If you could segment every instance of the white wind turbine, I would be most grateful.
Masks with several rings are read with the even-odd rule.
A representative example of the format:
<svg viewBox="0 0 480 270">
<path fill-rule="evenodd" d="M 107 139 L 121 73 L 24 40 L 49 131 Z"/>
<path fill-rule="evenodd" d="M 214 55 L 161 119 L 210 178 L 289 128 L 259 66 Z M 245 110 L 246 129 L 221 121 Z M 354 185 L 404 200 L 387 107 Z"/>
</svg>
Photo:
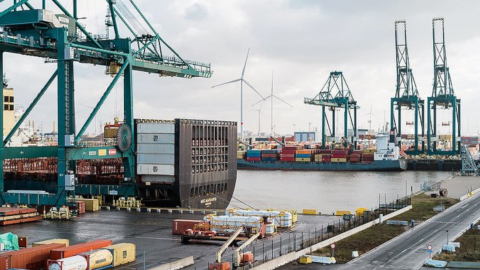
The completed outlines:
<svg viewBox="0 0 480 270">
<path fill-rule="evenodd" d="M 243 134 L 244 136 L 243 129 L 243 83 L 244 83 L 257 93 L 265 102 L 265 98 L 247 81 L 244 78 L 245 71 L 248 58 L 250 49 L 250 47 L 247 52 L 247 54 L 244 66 L 240 78 L 227 82 L 218 85 L 212 86 L 212 88 L 227 84 L 234 83 L 240 81 L 241 99 L 240 107 L 241 111 L 241 128 L 240 126 L 241 139 L 243 142 Z"/>
<path fill-rule="evenodd" d="M 251 110 L 254 111 L 258 112 L 258 135 L 260 138 L 261 130 L 261 115 L 262 115 L 266 118 L 265 114 L 261 111 L 262 108 L 264 104 L 262 104 L 259 108 L 258 110 Z"/>
<path fill-rule="evenodd" d="M 265 101 L 270 98 L 271 104 L 271 136 L 274 136 L 273 127 L 274 127 L 273 122 L 273 102 L 274 98 L 278 99 L 292 108 L 294 107 L 288 103 L 280 98 L 274 95 L 274 91 L 273 76 L 273 71 L 272 73 L 272 79 L 271 90 L 271 94 L 267 97 L 252 105 L 253 106 L 263 101 Z"/>
</svg>

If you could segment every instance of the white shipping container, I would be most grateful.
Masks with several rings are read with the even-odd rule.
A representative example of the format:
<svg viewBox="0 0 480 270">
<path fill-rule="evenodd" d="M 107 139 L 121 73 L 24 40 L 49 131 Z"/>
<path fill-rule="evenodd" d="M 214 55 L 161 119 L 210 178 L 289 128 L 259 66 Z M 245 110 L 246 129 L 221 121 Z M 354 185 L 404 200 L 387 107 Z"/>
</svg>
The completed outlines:
<svg viewBox="0 0 480 270">
<path fill-rule="evenodd" d="M 249 210 L 231 209 L 227 209 L 225 212 L 226 215 L 237 216 L 248 216 L 269 217 L 273 219 L 274 220 L 274 224 L 278 226 L 279 227 L 289 227 L 293 226 L 293 218 L 291 213 L 290 212 L 282 211 L 277 211 L 255 210 Z"/>
<path fill-rule="evenodd" d="M 174 144 L 175 142 L 175 135 L 173 134 L 162 134 L 159 133 L 155 134 L 138 134 L 137 137 L 137 143 L 158 144 L 156 143 L 165 144 Z"/>
<path fill-rule="evenodd" d="M 175 163 L 175 156 L 171 154 L 137 154 L 137 163 L 140 164 L 157 164 L 170 165 L 174 165 Z"/>
<path fill-rule="evenodd" d="M 173 144 L 159 144 L 161 143 L 155 144 L 150 144 L 140 143 L 138 144 L 137 145 L 137 153 L 142 154 L 156 154 L 154 153 L 163 154 L 174 154 L 175 152 L 175 145 Z"/>
<path fill-rule="evenodd" d="M 207 216 L 203 219 L 210 222 L 210 229 L 216 231 L 234 231 L 239 228 L 244 226 L 250 228 L 255 228 L 259 231 L 261 227 L 261 217 L 231 216 Z"/>
<path fill-rule="evenodd" d="M 137 134 L 161 133 L 167 133 L 174 134 L 175 132 L 175 127 L 174 123 L 140 123 L 138 124 L 137 125 Z"/>
<path fill-rule="evenodd" d="M 174 167 L 173 165 L 169 165 L 149 164 L 141 164 L 137 165 L 137 174 L 142 175 L 167 175 L 174 176 Z"/>
<path fill-rule="evenodd" d="M 152 183 L 164 183 L 171 184 L 175 182 L 175 178 L 174 176 L 166 175 L 143 175 L 142 177 L 142 181 L 145 183 L 149 182 Z"/>
</svg>

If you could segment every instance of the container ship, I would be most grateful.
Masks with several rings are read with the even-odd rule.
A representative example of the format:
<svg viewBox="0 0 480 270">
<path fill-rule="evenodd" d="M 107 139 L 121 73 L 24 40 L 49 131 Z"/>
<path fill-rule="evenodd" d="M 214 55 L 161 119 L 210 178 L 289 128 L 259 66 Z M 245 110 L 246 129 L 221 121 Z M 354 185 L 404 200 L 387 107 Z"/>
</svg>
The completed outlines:
<svg viewBox="0 0 480 270">
<path fill-rule="evenodd" d="M 225 209 L 229 204 L 235 188 L 237 171 L 236 150 L 237 123 L 226 121 L 198 120 L 185 119 L 165 120 L 136 119 L 133 134 L 135 140 L 134 147 L 136 166 L 136 174 L 132 187 L 134 196 L 147 206 L 210 209 Z M 35 159 L 13 159 L 4 161 L 5 173 L 5 191 L 17 190 L 29 190 L 46 196 L 57 191 L 57 158 L 37 158 Z M 75 194 L 84 196 L 97 195 L 106 187 L 121 187 L 127 184 L 124 174 L 124 164 L 121 158 L 115 159 L 103 159 L 81 160 L 76 162 L 76 184 Z M 89 145 L 97 146 L 98 150 L 84 153 L 86 155 L 97 155 L 101 156 L 116 155 L 118 150 L 108 146 L 114 145 L 122 130 L 122 123 L 118 121 L 114 124 L 106 125 L 104 132 L 97 141 L 88 141 Z M 117 190 L 109 189 L 104 201 L 108 202 L 123 196 Z"/>
<path fill-rule="evenodd" d="M 249 170 L 297 170 L 320 171 L 403 171 L 407 169 L 407 163 L 405 159 L 401 158 L 399 147 L 393 142 L 389 141 L 387 135 L 381 135 L 377 137 L 377 149 L 352 150 L 346 149 L 305 149 L 301 146 L 295 145 L 287 145 L 281 149 L 255 150 L 255 149 L 237 152 L 237 163 L 238 169 Z"/>
</svg>

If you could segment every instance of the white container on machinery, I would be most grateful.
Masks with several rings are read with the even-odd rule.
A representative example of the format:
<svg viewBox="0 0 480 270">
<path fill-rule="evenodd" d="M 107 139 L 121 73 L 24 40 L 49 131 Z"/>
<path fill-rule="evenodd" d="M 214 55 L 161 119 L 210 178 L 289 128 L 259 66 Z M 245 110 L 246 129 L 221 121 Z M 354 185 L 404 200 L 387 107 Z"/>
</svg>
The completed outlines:
<svg viewBox="0 0 480 270">
<path fill-rule="evenodd" d="M 170 165 L 174 165 L 175 163 L 175 155 L 171 154 L 137 154 L 137 164 L 155 164 Z"/>
<path fill-rule="evenodd" d="M 175 145 L 173 144 L 163 144 L 157 143 L 159 144 L 153 144 L 149 143 L 149 144 L 142 143 L 138 143 L 137 146 L 137 153 L 140 154 L 174 154 L 175 152 Z"/>
<path fill-rule="evenodd" d="M 167 133 L 174 134 L 175 132 L 175 125 L 172 121 L 172 123 L 150 122 L 152 123 L 138 123 L 136 127 L 137 134 L 159 133 Z"/>
<path fill-rule="evenodd" d="M 137 174 L 142 175 L 165 175 L 174 176 L 175 174 L 175 170 L 174 165 L 169 165 L 149 164 L 140 164 L 138 165 L 137 166 Z"/>
<path fill-rule="evenodd" d="M 273 219 L 275 225 L 279 227 L 287 228 L 293 226 L 293 217 L 291 213 L 286 211 L 277 211 L 255 210 L 248 210 L 232 209 L 228 209 L 225 211 L 226 215 L 235 216 L 251 216 L 264 217 L 268 217 Z"/>
<path fill-rule="evenodd" d="M 161 133 L 153 134 L 142 134 L 138 133 L 137 136 L 137 143 L 154 144 L 174 144 L 175 142 L 175 134 L 159 134 Z"/>
<path fill-rule="evenodd" d="M 233 232 L 240 227 L 255 228 L 260 232 L 261 226 L 261 217 L 232 216 L 218 216 L 210 215 L 205 217 L 204 216 L 204 220 L 210 222 L 210 229 L 214 231 Z"/>
</svg>

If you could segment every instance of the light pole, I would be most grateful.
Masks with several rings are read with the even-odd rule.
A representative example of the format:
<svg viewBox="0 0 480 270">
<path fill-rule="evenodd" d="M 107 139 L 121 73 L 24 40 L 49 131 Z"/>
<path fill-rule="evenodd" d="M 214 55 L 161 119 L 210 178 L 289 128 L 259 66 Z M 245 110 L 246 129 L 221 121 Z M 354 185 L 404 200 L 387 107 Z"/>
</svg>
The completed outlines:
<svg viewBox="0 0 480 270">
<path fill-rule="evenodd" d="M 448 233 L 450 231 L 446 230 L 447 236 L 447 240 L 446 244 L 448 245 L 449 242 Z"/>
</svg>

